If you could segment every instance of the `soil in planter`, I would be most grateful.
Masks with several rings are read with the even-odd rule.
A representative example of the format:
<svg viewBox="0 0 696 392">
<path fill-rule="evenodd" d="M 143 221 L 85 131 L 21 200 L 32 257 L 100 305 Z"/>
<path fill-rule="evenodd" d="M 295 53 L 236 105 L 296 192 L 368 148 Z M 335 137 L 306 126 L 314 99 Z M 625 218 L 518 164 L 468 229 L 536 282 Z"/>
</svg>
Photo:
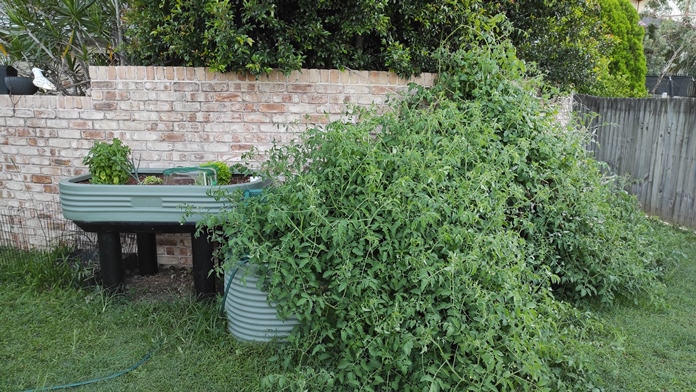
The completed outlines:
<svg viewBox="0 0 696 392">
<path fill-rule="evenodd" d="M 247 175 L 237 174 L 233 174 L 230 179 L 229 185 L 234 185 L 238 184 L 249 183 L 251 176 Z M 169 183 L 166 185 L 196 185 L 194 181 L 189 178 L 182 178 L 178 177 L 180 178 L 169 179 Z M 161 174 L 140 174 L 138 179 L 142 182 L 145 178 L 150 176 L 160 178 L 164 180 L 164 176 Z M 134 178 L 130 177 L 125 185 L 139 185 Z M 91 180 L 86 180 L 79 183 L 92 184 Z M 163 183 L 158 185 L 164 185 Z"/>
</svg>

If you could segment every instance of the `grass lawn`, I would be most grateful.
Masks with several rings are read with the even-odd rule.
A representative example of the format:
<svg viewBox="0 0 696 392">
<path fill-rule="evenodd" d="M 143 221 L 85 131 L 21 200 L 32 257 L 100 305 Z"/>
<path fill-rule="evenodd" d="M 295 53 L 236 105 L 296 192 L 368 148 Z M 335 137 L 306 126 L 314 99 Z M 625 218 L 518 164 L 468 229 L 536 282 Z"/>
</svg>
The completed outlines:
<svg viewBox="0 0 696 392">
<path fill-rule="evenodd" d="M 678 261 L 675 267 L 667 276 L 666 309 L 659 309 L 631 306 L 619 306 L 600 313 L 607 326 L 614 329 L 615 337 L 602 342 L 605 347 L 595 352 L 597 367 L 601 369 L 607 391 L 666 391 L 675 392 L 696 391 L 696 234 L 689 232 L 667 229 L 664 236 L 665 244 L 675 251 Z"/>
<path fill-rule="evenodd" d="M 0 391 L 19 391 L 72 383 L 109 376 L 132 366 L 152 351 L 151 358 L 133 371 L 121 376 L 80 387 L 81 391 L 249 391 L 260 390 L 260 379 L 266 374 L 279 372 L 279 365 L 269 359 L 278 353 L 273 345 L 237 343 L 226 330 L 226 320 L 219 315 L 218 304 L 203 304 L 190 300 L 178 300 L 174 302 L 132 302 L 123 298 L 108 297 L 97 291 L 29 285 L 12 277 L 18 267 L 6 261 L 0 264 L 0 332 Z M 609 331 L 597 344 L 597 350 L 592 354 L 607 391 L 696 391 L 696 234 L 665 227 L 661 238 L 674 252 L 678 261 L 667 277 L 667 307 L 663 309 L 626 305 L 599 312 Z"/>
<path fill-rule="evenodd" d="M 19 284 L 3 279 L 12 275 L 12 266 L 0 264 L 0 303 L 0 391 L 18 391 L 73 383 L 108 376 L 131 367 L 154 349 L 150 359 L 133 371 L 123 376 L 80 387 L 79 391 L 248 391 L 257 390 L 262 376 L 275 370 L 268 358 L 276 353 L 271 345 L 237 343 L 227 331 L 226 319 L 221 318 L 216 304 L 202 304 L 190 299 L 156 303 L 132 302 L 124 298 L 109 297 L 97 291 L 64 288 L 40 289 L 29 287 L 23 282 Z M 38 271 L 32 265 L 30 273 Z"/>
</svg>

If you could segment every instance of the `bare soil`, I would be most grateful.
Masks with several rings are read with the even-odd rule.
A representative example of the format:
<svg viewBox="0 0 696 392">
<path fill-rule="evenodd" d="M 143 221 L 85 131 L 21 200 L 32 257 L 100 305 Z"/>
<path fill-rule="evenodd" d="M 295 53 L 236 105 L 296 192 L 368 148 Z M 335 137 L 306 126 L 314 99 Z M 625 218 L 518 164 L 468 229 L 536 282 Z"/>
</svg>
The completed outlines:
<svg viewBox="0 0 696 392">
<path fill-rule="evenodd" d="M 195 179 L 190 177 L 182 176 L 170 176 L 166 178 L 161 174 L 141 174 L 137 177 L 139 177 L 140 182 L 144 181 L 146 177 L 150 176 L 155 177 L 162 179 L 164 183 L 159 185 L 195 185 Z M 238 174 L 233 174 L 230 179 L 229 185 L 241 184 L 250 182 L 251 176 Z M 138 185 L 134 178 L 130 177 L 126 183 L 126 185 Z"/>
<path fill-rule="evenodd" d="M 193 280 L 192 271 L 186 268 L 160 267 L 159 273 L 150 276 L 132 275 L 127 275 L 125 279 L 125 293 L 127 297 L 135 301 L 149 301 L 154 302 L 174 300 L 193 296 L 195 294 Z"/>
</svg>

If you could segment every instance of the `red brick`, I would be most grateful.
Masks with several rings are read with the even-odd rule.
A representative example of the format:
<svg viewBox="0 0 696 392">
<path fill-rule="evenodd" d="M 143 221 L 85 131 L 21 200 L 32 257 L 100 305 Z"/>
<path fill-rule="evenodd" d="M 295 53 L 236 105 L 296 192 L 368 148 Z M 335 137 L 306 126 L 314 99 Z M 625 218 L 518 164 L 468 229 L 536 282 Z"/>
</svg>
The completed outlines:
<svg viewBox="0 0 696 392">
<path fill-rule="evenodd" d="M 160 139 L 161 141 L 170 142 L 180 142 L 185 141 L 185 135 L 182 133 L 165 133 L 161 134 Z"/>
<path fill-rule="evenodd" d="M 90 139 L 94 140 L 99 139 L 105 139 L 105 133 L 100 131 L 86 131 L 82 132 L 82 138 L 85 139 Z"/>
<path fill-rule="evenodd" d="M 52 178 L 51 176 L 39 175 L 32 175 L 31 177 L 31 181 L 32 183 L 43 184 L 51 184 L 52 182 Z"/>
<path fill-rule="evenodd" d="M 100 103 L 95 103 L 93 107 L 94 107 L 95 110 L 104 111 L 112 111 L 117 109 L 117 104 L 114 102 L 98 102 Z"/>
<path fill-rule="evenodd" d="M 218 93 L 214 95 L 214 100 L 218 102 L 232 102 L 230 101 L 237 102 L 242 100 L 242 99 L 241 95 L 237 93 Z"/>
<path fill-rule="evenodd" d="M 43 188 L 43 192 L 46 193 L 53 194 L 57 194 L 59 193 L 59 189 L 58 186 L 54 185 L 44 185 Z"/>
<path fill-rule="evenodd" d="M 302 95 L 301 100 L 301 102 L 305 103 L 314 104 L 323 104 L 328 103 L 328 96 L 324 95 L 305 94 L 307 95 Z"/>
<path fill-rule="evenodd" d="M 206 92 L 221 92 L 228 91 L 229 89 L 229 83 L 225 82 L 203 82 L 205 83 L 201 83 L 201 91 Z"/>
<path fill-rule="evenodd" d="M 201 105 L 201 111 L 206 112 L 216 112 L 223 111 L 221 112 L 229 111 L 230 109 L 230 104 L 226 103 L 214 102 L 203 102 Z"/>
<path fill-rule="evenodd" d="M 111 90 L 115 89 L 116 84 L 112 81 L 92 81 L 90 85 L 91 89 L 96 89 Z"/>
<path fill-rule="evenodd" d="M 63 166 L 68 166 L 72 165 L 72 161 L 67 159 L 54 158 L 51 162 L 52 162 L 52 165 Z"/>
<path fill-rule="evenodd" d="M 395 87 L 374 86 L 371 89 L 372 94 L 375 95 L 383 95 L 392 94 L 396 91 Z"/>
<path fill-rule="evenodd" d="M 259 104 L 258 108 L 259 112 L 284 112 L 285 110 L 285 105 L 281 104 Z"/>
<path fill-rule="evenodd" d="M 292 103 L 298 103 L 299 99 L 297 95 L 291 94 L 277 94 L 273 95 L 273 102 Z"/>
<path fill-rule="evenodd" d="M 244 121 L 247 122 L 252 123 L 265 122 L 269 122 L 269 117 L 266 115 L 259 113 L 251 113 L 244 115 Z"/>
<path fill-rule="evenodd" d="M 343 86 L 338 85 L 334 84 L 317 84 L 316 86 L 315 84 L 315 89 L 316 93 L 323 94 L 336 94 L 341 93 L 344 91 Z"/>
<path fill-rule="evenodd" d="M 246 151 L 250 150 L 253 146 L 252 144 L 231 144 L 230 146 L 230 150 L 233 151 Z"/>
<path fill-rule="evenodd" d="M 169 122 L 153 122 L 146 128 L 150 131 L 155 132 L 169 132 L 173 130 L 173 123 Z M 149 140 L 155 140 L 153 139 L 146 139 Z"/>
<path fill-rule="evenodd" d="M 208 102 L 213 100 L 213 95 L 209 93 L 189 93 L 188 95 L 187 93 L 188 99 L 189 101 Z"/>
<path fill-rule="evenodd" d="M 272 93 L 285 92 L 286 90 L 286 84 L 284 83 L 260 83 L 258 86 L 258 91 L 262 93 Z"/>
<path fill-rule="evenodd" d="M 245 92 L 255 92 L 256 90 L 256 83 L 246 83 L 242 82 L 244 83 L 234 83 L 230 84 L 230 91 Z"/>
<path fill-rule="evenodd" d="M 120 81 L 116 83 L 116 89 L 119 90 L 142 90 L 143 88 L 143 83 L 141 82 L 124 81 Z"/>
<path fill-rule="evenodd" d="M 125 101 L 129 100 L 129 93 L 124 91 L 107 91 L 103 92 L 103 99 L 107 101 Z"/>
<path fill-rule="evenodd" d="M 90 121 L 70 121 L 69 126 L 69 128 L 78 129 L 92 129 L 92 122 Z"/>
<path fill-rule="evenodd" d="M 254 111 L 255 107 L 254 104 L 250 103 L 235 103 L 230 105 L 230 110 L 234 112 L 247 112 Z"/>
<path fill-rule="evenodd" d="M 21 137 L 26 137 L 33 136 L 35 135 L 35 131 L 34 129 L 26 128 L 17 128 L 16 131 L 16 136 Z"/>
</svg>

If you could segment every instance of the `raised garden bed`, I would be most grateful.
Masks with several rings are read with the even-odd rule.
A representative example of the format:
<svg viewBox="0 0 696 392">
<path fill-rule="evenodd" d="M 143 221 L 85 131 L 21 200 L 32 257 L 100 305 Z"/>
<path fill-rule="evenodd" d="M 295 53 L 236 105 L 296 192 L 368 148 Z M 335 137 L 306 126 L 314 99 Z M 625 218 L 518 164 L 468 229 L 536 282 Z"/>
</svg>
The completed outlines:
<svg viewBox="0 0 696 392">
<path fill-rule="evenodd" d="M 242 190 L 250 195 L 258 195 L 270 182 L 258 179 L 253 181 L 213 187 L 200 185 L 109 185 L 89 183 L 90 173 L 62 180 L 59 185 L 61 205 L 65 219 L 73 220 L 76 225 L 86 231 L 97 233 L 101 271 L 104 287 L 121 291 L 124 284 L 124 271 L 121 258 L 120 233 L 128 232 L 137 234 L 139 274 L 150 275 L 158 272 L 155 235 L 159 233 L 190 233 L 192 242 L 192 256 L 194 287 L 199 298 L 211 298 L 216 292 L 214 275 L 209 274 L 213 267 L 213 247 L 205 234 L 196 237 L 196 222 L 206 214 L 218 212 L 223 206 L 223 202 L 215 200 L 211 193 L 214 188 L 230 192 Z M 164 169 L 140 169 L 139 175 L 161 175 Z M 183 215 L 188 206 L 192 214 Z"/>
<path fill-rule="evenodd" d="M 208 186 L 198 185 L 118 185 L 90 184 L 91 173 L 65 179 L 59 182 L 60 199 L 64 217 L 70 220 L 92 222 L 181 222 L 185 206 L 190 206 L 193 213 L 185 218 L 185 222 L 196 222 L 207 213 L 215 213 L 224 205 L 208 194 L 212 188 Z M 258 192 L 270 183 L 268 181 L 256 180 L 257 181 L 239 183 L 214 187 L 230 192 L 238 190 Z M 139 169 L 139 175 L 161 175 L 164 169 Z"/>
</svg>

